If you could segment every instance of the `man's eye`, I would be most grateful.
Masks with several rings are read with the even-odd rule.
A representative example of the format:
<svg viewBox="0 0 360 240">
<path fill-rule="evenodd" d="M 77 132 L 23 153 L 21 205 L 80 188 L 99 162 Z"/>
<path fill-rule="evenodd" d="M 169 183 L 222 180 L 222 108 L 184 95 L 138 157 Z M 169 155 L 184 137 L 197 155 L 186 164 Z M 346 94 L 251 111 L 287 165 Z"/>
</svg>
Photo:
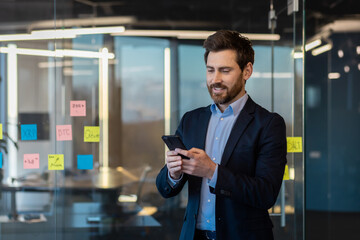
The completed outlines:
<svg viewBox="0 0 360 240">
<path fill-rule="evenodd" d="M 215 71 L 212 69 L 207 69 L 207 72 L 211 73 Z"/>
</svg>

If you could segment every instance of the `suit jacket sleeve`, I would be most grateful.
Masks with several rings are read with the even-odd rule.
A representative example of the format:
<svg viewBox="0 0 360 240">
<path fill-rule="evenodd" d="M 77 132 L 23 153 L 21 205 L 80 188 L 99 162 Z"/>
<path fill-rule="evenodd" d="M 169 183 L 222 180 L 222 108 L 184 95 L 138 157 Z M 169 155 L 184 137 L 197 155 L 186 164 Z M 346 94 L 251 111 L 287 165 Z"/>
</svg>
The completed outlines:
<svg viewBox="0 0 360 240">
<path fill-rule="evenodd" d="M 156 185 L 161 195 L 165 198 L 167 198 L 175 196 L 181 191 L 186 182 L 188 178 L 187 174 L 184 174 L 180 182 L 174 186 L 172 187 L 169 183 L 168 174 L 168 170 L 166 164 L 165 165 L 160 171 L 156 179 Z M 186 113 L 181 120 L 177 130 L 175 134 L 179 136 L 182 138 L 182 128 L 184 120 L 186 117 Z"/>
<path fill-rule="evenodd" d="M 210 191 L 220 196 L 230 197 L 241 203 L 257 208 L 268 209 L 274 205 L 281 186 L 286 162 L 286 130 L 283 118 L 277 114 L 273 114 L 273 116 L 267 123 L 259 137 L 259 140 L 256 147 L 256 163 L 254 173 L 237 173 L 226 166 L 219 165 L 217 183 L 215 189 L 210 187 Z"/>
</svg>

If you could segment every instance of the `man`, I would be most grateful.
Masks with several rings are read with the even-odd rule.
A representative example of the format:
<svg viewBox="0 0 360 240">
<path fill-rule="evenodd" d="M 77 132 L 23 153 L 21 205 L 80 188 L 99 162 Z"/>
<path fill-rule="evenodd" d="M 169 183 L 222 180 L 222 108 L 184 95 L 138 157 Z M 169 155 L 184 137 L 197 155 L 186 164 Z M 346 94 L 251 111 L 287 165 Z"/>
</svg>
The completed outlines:
<svg viewBox="0 0 360 240">
<path fill-rule="evenodd" d="M 157 177 L 156 183 L 159 191 L 166 198 L 175 196 L 181 191 L 185 183 L 188 182 L 188 203 L 184 218 L 180 239 L 189 240 L 215 239 L 220 240 L 267 240 L 273 239 L 272 224 L 267 210 L 274 205 L 281 186 L 286 160 L 286 137 L 285 124 L 283 118 L 277 114 L 269 112 L 255 103 L 245 91 L 245 84 L 253 72 L 254 52 L 251 42 L 237 32 L 222 30 L 210 36 L 204 41 L 205 55 L 207 86 L 214 103 L 210 106 L 196 109 L 185 114 L 182 119 L 176 132 L 180 136 L 188 150 L 177 149 L 167 152 L 166 164 Z M 190 160 L 180 158 L 178 154 L 186 155 Z"/>
</svg>

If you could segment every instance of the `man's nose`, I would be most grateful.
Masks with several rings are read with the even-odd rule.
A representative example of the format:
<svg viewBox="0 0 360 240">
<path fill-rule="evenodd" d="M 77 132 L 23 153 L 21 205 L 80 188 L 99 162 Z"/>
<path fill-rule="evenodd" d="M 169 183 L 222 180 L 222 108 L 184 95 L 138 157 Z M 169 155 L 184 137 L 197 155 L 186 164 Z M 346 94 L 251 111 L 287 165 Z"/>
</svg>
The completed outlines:
<svg viewBox="0 0 360 240">
<path fill-rule="evenodd" d="M 214 73 L 213 82 L 216 83 L 223 81 L 222 80 L 220 72 L 216 71 Z"/>
</svg>

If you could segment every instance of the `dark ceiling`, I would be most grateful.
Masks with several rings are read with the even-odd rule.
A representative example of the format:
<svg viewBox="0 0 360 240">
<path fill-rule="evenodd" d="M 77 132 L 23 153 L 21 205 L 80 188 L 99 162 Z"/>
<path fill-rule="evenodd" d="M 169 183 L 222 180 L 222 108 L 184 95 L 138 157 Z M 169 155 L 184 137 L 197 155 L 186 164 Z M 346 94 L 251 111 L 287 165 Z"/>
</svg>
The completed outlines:
<svg viewBox="0 0 360 240">
<path fill-rule="evenodd" d="M 127 29 L 149 29 L 216 30 L 221 28 L 237 30 L 244 33 L 270 33 L 268 26 L 268 15 L 270 8 L 270 1 L 258 0 L 243 1 L 237 0 L 113 0 L 0 0 L 0 34 L 19 32 L 26 32 L 25 26 L 32 22 L 57 19 L 75 19 L 101 17 L 128 16 L 134 17 L 135 21 L 125 25 Z M 317 31 L 321 26 L 339 18 L 350 17 L 359 18 L 360 10 L 360 0 L 308 0 L 306 7 L 307 33 L 311 35 Z M 275 31 L 283 37 L 292 37 L 293 29 L 293 16 L 287 16 L 287 0 L 273 0 L 275 11 L 277 15 L 277 25 Z M 296 21 L 301 25 L 302 15 L 301 11 L 296 14 Z M 302 9 L 302 2 L 299 7 Z"/>
</svg>

